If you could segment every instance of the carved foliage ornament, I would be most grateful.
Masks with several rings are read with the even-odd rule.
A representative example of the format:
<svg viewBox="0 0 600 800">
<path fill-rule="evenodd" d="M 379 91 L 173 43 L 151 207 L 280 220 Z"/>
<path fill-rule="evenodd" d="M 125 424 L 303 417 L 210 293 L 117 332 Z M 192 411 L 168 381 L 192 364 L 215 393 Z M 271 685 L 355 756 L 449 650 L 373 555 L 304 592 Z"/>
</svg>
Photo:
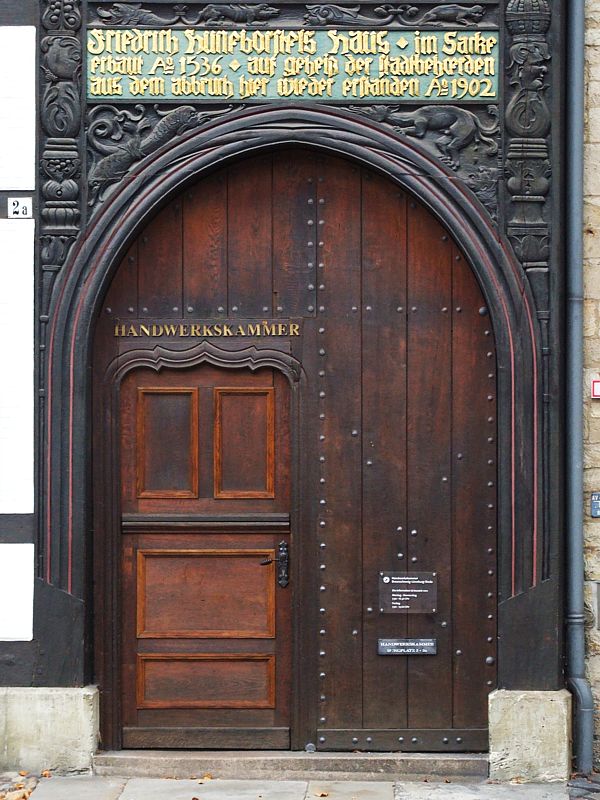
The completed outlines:
<svg viewBox="0 0 600 800">
<path fill-rule="evenodd" d="M 208 4 L 200 10 L 192 11 L 185 5 L 174 5 L 169 14 L 163 15 L 143 8 L 141 4 L 115 3 L 107 9 L 100 7 L 96 9 L 96 23 L 108 25 L 174 25 L 178 24 L 195 25 L 203 23 L 208 26 L 233 24 L 254 25 L 265 24 L 280 14 L 279 10 L 265 3 L 255 4 Z"/>
</svg>

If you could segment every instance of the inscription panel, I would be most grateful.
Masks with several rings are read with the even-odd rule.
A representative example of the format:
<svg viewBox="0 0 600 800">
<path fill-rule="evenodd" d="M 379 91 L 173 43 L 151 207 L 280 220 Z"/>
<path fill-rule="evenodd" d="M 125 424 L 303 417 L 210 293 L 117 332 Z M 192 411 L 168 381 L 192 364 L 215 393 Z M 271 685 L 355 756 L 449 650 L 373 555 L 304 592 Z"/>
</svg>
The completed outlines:
<svg viewBox="0 0 600 800">
<path fill-rule="evenodd" d="M 480 30 L 463 31 L 375 30 L 326 30 L 166 29 L 90 29 L 87 41 L 87 94 L 89 100 L 134 101 L 149 100 L 240 101 L 319 99 L 350 102 L 392 99 L 396 101 L 423 102 L 498 101 L 499 32 Z"/>
</svg>

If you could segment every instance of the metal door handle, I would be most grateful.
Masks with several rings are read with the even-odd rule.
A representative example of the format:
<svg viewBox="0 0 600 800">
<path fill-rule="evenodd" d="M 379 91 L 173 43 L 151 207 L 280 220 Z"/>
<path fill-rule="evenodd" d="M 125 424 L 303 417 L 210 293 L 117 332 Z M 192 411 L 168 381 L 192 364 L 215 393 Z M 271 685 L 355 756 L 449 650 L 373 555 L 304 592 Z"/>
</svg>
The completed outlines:
<svg viewBox="0 0 600 800">
<path fill-rule="evenodd" d="M 288 545 L 285 541 L 281 541 L 278 546 L 278 558 L 268 558 L 261 561 L 260 565 L 265 566 L 274 563 L 278 563 L 277 576 L 277 582 L 280 587 L 285 588 L 289 583 L 289 550 Z"/>
</svg>

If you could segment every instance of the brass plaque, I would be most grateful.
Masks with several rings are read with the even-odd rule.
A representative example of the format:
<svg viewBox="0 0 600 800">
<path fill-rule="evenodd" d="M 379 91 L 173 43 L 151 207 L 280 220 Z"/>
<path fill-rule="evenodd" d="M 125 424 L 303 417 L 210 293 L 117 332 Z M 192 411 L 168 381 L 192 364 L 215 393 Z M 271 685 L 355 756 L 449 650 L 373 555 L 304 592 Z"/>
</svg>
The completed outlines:
<svg viewBox="0 0 600 800">
<path fill-rule="evenodd" d="M 379 572 L 379 605 L 381 613 L 413 614 L 424 613 L 434 613 L 437 609 L 437 572 Z"/>
</svg>

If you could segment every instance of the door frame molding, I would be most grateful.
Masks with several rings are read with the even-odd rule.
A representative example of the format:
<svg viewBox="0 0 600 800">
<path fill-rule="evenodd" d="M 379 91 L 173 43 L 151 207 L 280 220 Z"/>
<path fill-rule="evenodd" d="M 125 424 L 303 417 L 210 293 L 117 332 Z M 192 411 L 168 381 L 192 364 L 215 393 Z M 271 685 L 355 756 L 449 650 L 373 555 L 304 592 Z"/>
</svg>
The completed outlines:
<svg viewBox="0 0 600 800">
<path fill-rule="evenodd" d="M 498 357 L 499 547 L 499 681 L 502 688 L 556 689 L 562 687 L 562 599 L 560 544 L 560 516 L 543 515 L 544 489 L 541 377 L 542 338 L 529 283 L 506 238 L 499 234 L 487 210 L 454 173 L 418 145 L 368 120 L 336 107 L 284 106 L 249 107 L 208 121 L 202 128 L 182 133 L 141 161 L 97 203 L 84 235 L 74 244 L 57 280 L 49 313 L 46 350 L 47 390 L 42 430 L 45 445 L 41 468 L 43 578 L 90 603 L 90 570 L 92 543 L 91 426 L 91 388 L 90 369 L 95 323 L 119 260 L 148 219 L 169 199 L 190 183 L 235 159 L 280 146 L 305 146 L 352 159 L 385 175 L 421 201 L 442 222 L 465 255 L 482 288 L 494 330 Z M 560 485 L 555 474 L 545 492 Z M 88 656 L 88 675 L 92 675 L 92 656 Z"/>
</svg>

